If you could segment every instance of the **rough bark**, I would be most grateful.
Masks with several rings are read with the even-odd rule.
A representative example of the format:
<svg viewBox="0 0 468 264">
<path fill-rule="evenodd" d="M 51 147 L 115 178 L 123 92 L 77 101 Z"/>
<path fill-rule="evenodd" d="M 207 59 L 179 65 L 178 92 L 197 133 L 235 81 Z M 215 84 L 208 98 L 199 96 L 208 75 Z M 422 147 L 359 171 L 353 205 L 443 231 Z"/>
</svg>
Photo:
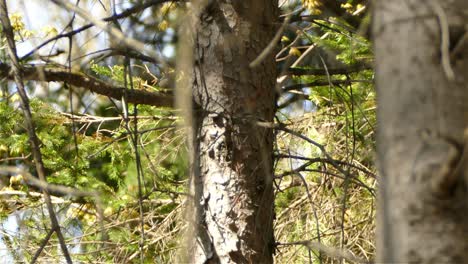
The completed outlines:
<svg viewBox="0 0 468 264">
<path fill-rule="evenodd" d="M 269 129 L 256 126 L 257 121 L 273 121 L 275 110 L 275 88 L 276 69 L 273 51 L 257 68 L 249 68 L 249 63 L 255 59 L 274 36 L 275 30 L 273 23 L 277 17 L 278 1 L 259 0 L 245 1 L 220 1 L 211 1 L 201 15 L 195 42 L 195 64 L 193 90 L 195 131 L 194 144 L 196 153 L 193 167 L 192 184 L 195 229 L 188 251 L 190 263 L 272 263 L 273 233 L 272 225 L 273 221 L 272 156 L 273 132 Z"/>
<path fill-rule="evenodd" d="M 468 124 L 468 44 L 462 40 L 467 31 L 468 11 L 468 2 L 464 0 L 441 1 L 405 0 L 384 1 L 376 1 L 374 18 L 373 35 L 375 39 L 376 79 L 378 98 L 378 163 L 381 176 L 381 210 L 379 222 L 378 263 L 468 263 L 468 197 L 467 186 L 468 172 L 465 166 L 468 154 L 466 136 Z M 449 76 L 452 69 L 454 74 L 454 80 Z M 445 41 L 445 36 L 450 42 L 448 46 Z"/>
</svg>

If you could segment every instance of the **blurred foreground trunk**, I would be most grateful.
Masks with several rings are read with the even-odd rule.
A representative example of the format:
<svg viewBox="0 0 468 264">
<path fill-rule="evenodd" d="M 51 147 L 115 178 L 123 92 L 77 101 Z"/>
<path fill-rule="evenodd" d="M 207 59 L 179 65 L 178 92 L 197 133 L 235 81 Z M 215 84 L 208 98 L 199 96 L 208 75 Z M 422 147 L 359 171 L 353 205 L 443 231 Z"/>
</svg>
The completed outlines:
<svg viewBox="0 0 468 264">
<path fill-rule="evenodd" d="M 468 1 L 464 0 L 445 1 L 401 0 L 389 1 L 375 1 L 373 36 L 375 41 L 376 77 L 378 100 L 378 164 L 381 176 L 381 183 L 378 256 L 378 263 L 468 263 L 468 166 L 467 132 L 468 124 L 468 41 L 467 37 Z"/>
</svg>

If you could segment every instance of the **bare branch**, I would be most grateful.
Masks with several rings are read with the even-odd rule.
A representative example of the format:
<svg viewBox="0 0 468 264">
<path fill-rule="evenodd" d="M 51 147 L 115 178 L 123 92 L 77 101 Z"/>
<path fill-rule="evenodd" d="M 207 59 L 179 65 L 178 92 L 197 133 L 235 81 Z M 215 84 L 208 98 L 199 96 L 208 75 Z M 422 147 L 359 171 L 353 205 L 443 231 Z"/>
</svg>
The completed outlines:
<svg viewBox="0 0 468 264">
<path fill-rule="evenodd" d="M 144 3 L 137 5 L 130 8 L 126 9 L 121 13 L 102 19 L 102 21 L 109 22 L 115 21 L 119 19 L 125 18 L 135 13 L 142 11 L 147 8 L 155 5 L 171 1 L 175 2 L 177 0 L 149 0 Z M 44 42 L 22 57 L 21 60 L 29 57 L 42 48 L 48 44 L 59 39 L 73 36 L 77 34 L 94 26 L 94 24 L 90 23 L 74 30 L 64 33 L 55 36 L 49 39 Z"/>
<path fill-rule="evenodd" d="M 54 231 L 52 228 L 47 234 L 45 238 L 41 241 L 41 243 L 39 247 L 36 251 L 31 260 L 31 263 L 36 263 L 37 260 L 41 254 L 43 250 L 47 244 L 51 237 L 54 232 Z"/>
<path fill-rule="evenodd" d="M 122 32 L 115 27 L 101 20 L 95 18 L 88 12 L 83 9 L 68 2 L 63 1 L 59 0 L 50 0 L 54 3 L 62 7 L 67 10 L 72 11 L 84 19 L 92 22 L 96 26 L 105 31 L 117 41 L 122 44 L 129 48 L 136 50 L 144 51 L 152 57 L 153 57 L 160 63 L 164 66 L 168 66 L 164 59 L 157 53 L 153 50 L 146 47 L 145 44 L 135 39 L 126 37 Z"/>
<path fill-rule="evenodd" d="M 276 33 L 274 37 L 270 42 L 267 47 L 263 49 L 263 51 L 259 54 L 257 58 L 249 64 L 249 67 L 253 68 L 259 66 L 259 65 L 271 52 L 276 46 L 281 37 L 282 36 L 287 24 L 289 23 L 290 19 L 291 16 L 287 16 L 279 30 Z"/>
<path fill-rule="evenodd" d="M 286 92 L 289 91 L 295 90 L 299 90 L 303 88 L 307 88 L 319 86 L 340 85 L 349 85 L 349 84 L 358 82 L 363 83 L 372 83 L 372 80 L 354 80 L 350 79 L 342 80 L 335 79 L 330 81 L 328 80 L 316 80 L 308 83 L 304 83 L 294 84 L 282 87 L 282 91 Z"/>
<path fill-rule="evenodd" d="M 66 82 L 70 85 L 87 89 L 98 94 L 120 100 L 125 93 L 129 103 L 150 105 L 164 107 L 173 107 L 173 96 L 170 94 L 164 94 L 154 93 L 142 90 L 132 90 L 126 89 L 122 86 L 115 86 L 91 76 L 76 72 L 70 72 L 66 69 L 56 68 L 50 68 L 43 66 L 34 66 L 30 65 L 21 69 L 24 80 L 55 82 Z M 11 67 L 5 63 L 0 63 L 0 78 L 14 79 Z"/>
<path fill-rule="evenodd" d="M 6 173 L 17 174 L 21 174 L 23 177 L 26 185 L 37 188 L 48 193 L 52 193 L 57 194 L 61 196 L 86 197 L 97 197 L 97 193 L 93 192 L 87 192 L 64 186 L 53 184 L 48 183 L 45 181 L 38 179 L 25 170 L 16 167 L 8 166 L 0 166 L 0 172 Z"/>
</svg>

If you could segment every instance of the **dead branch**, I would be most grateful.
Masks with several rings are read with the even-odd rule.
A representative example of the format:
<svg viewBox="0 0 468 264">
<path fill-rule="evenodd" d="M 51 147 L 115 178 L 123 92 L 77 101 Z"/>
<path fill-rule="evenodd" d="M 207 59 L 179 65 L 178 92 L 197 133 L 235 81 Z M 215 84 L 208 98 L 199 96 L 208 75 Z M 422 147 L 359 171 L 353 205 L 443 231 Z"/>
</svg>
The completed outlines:
<svg viewBox="0 0 468 264">
<path fill-rule="evenodd" d="M 120 100 L 125 93 L 129 103 L 150 105 L 164 107 L 173 107 L 173 98 L 172 94 L 165 93 L 167 94 L 149 92 L 144 90 L 132 90 L 126 89 L 122 86 L 114 85 L 85 74 L 77 72 L 70 72 L 66 69 L 58 68 L 52 68 L 44 66 L 28 65 L 20 69 L 23 76 L 23 80 L 53 82 L 66 82 L 70 85 L 87 89 L 98 94 Z M 6 78 L 10 80 L 14 79 L 11 65 L 0 63 L 0 78 Z"/>
</svg>

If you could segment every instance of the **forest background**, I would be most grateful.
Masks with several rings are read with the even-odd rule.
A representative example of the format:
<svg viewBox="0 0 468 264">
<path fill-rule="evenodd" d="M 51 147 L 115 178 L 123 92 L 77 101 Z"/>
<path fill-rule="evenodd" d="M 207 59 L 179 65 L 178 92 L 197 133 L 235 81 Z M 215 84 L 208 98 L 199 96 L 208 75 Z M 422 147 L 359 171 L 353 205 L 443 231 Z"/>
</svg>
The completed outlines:
<svg viewBox="0 0 468 264">
<path fill-rule="evenodd" d="M 18 262 L 56 262 L 67 257 L 59 245 L 61 232 L 73 261 L 88 263 L 177 263 L 187 228 L 184 206 L 189 192 L 190 148 L 182 112 L 169 104 L 178 82 L 184 78 L 177 65 L 182 50 L 184 21 L 188 16 L 187 1 L 103 1 L 81 0 L 72 5 L 54 4 L 68 1 L 7 1 L 20 64 L 48 184 L 36 180 L 34 149 L 29 140 L 27 121 L 21 108 L 21 96 L 10 72 L 14 64 L 7 51 L 8 37 L 2 34 L 0 54 L 1 97 L 0 101 L 1 229 L 0 258 Z M 274 262 L 279 263 L 308 263 L 367 262 L 375 259 L 376 186 L 375 149 L 376 114 L 373 60 L 370 38 L 370 7 L 367 0 L 335 1 L 291 0 L 279 2 L 281 12 L 275 25 L 277 36 L 271 40 L 278 75 L 275 90 L 277 101 L 274 135 Z M 62 231 L 58 233 L 46 205 L 48 195 Z"/>
</svg>

